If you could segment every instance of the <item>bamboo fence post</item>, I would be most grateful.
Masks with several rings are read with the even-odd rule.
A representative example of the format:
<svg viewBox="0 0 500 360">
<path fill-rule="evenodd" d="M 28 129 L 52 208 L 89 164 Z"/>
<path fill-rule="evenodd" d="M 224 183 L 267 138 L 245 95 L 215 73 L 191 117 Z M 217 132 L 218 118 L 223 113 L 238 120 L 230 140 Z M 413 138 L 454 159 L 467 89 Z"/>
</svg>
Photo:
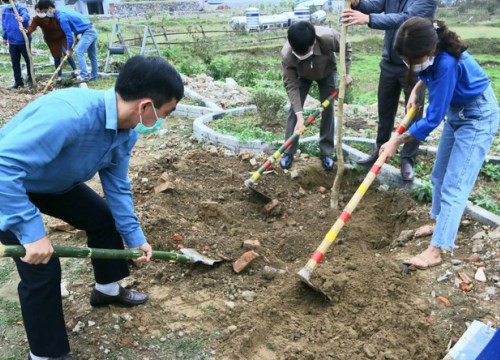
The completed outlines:
<svg viewBox="0 0 500 360">
<path fill-rule="evenodd" d="M 331 193 L 330 206 L 333 210 L 338 208 L 339 195 L 342 179 L 345 168 L 344 164 L 342 144 L 344 112 L 344 101 L 346 89 L 346 78 L 347 74 L 346 65 L 346 49 L 347 27 L 346 23 L 342 23 L 341 31 L 339 55 L 340 61 L 340 78 L 338 102 L 337 103 L 338 109 L 337 113 L 336 136 L 337 171 Z M 351 4 L 351 0 L 345 0 L 344 5 L 344 9 L 350 9 Z"/>
<path fill-rule="evenodd" d="M 31 51 L 29 39 L 26 33 L 22 22 L 19 22 L 19 29 L 23 36 L 25 41 L 25 44 L 27 52 L 30 62 L 30 71 L 32 79 L 32 82 L 34 87 L 36 86 L 36 82 L 34 70 L 34 66 L 33 59 Z M 14 0 L 9 0 L 10 3 L 16 16 L 16 22 L 18 16 L 19 18 L 19 14 L 16 7 L 15 6 Z"/>
</svg>

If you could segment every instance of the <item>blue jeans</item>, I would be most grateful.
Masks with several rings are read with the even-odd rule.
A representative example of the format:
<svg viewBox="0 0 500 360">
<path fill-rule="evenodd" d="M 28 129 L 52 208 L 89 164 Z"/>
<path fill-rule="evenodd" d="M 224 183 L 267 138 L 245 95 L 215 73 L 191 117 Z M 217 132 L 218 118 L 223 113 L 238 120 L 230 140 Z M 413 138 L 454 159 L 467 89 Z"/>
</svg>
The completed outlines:
<svg viewBox="0 0 500 360">
<path fill-rule="evenodd" d="M 432 238 L 431 245 L 445 249 L 453 248 L 463 212 L 467 203 L 468 198 L 499 126 L 499 110 L 497 100 L 490 85 L 483 93 L 467 104 L 462 106 L 450 106 L 447 115 L 447 120 L 444 126 L 431 176 L 433 194 L 431 216 L 436 219 L 436 225 Z"/>
<path fill-rule="evenodd" d="M 88 54 L 92 67 L 90 79 L 93 80 L 97 79 L 98 68 L 97 53 L 97 43 L 98 33 L 92 26 L 82 34 L 80 39 L 75 49 L 75 53 L 80 67 L 80 76 L 84 79 L 88 79 L 88 71 L 85 59 L 85 51 Z"/>
<path fill-rule="evenodd" d="M 72 56 L 69 56 L 67 60 L 73 71 L 75 71 L 77 68 L 74 60 Z M 54 65 L 56 69 L 60 66 L 62 59 L 62 57 L 54 57 Z M 58 76 L 61 77 L 62 75 L 62 67 L 61 69 L 58 73 Z M 65 49 L 63 47 L 63 53 L 65 53 Z"/>
</svg>

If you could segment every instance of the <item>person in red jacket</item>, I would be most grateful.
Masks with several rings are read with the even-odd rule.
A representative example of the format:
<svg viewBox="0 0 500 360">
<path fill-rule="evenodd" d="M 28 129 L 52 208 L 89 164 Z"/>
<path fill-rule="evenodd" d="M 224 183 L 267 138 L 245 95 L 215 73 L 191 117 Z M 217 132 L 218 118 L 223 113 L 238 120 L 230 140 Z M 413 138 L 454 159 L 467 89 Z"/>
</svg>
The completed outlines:
<svg viewBox="0 0 500 360">
<path fill-rule="evenodd" d="M 37 4 L 35 6 L 36 16 L 32 18 L 32 22 L 26 31 L 27 34 L 31 34 L 39 27 L 41 28 L 45 42 L 46 42 L 49 49 L 54 60 L 54 67 L 57 69 L 61 63 L 63 55 L 67 48 L 66 36 L 62 30 L 58 21 L 55 17 L 49 18 L 45 13 L 40 11 Z M 77 68 L 74 59 L 70 55 L 67 60 L 73 71 L 73 75 L 77 77 Z M 58 80 L 60 80 L 62 76 L 62 68 L 58 73 Z"/>
</svg>

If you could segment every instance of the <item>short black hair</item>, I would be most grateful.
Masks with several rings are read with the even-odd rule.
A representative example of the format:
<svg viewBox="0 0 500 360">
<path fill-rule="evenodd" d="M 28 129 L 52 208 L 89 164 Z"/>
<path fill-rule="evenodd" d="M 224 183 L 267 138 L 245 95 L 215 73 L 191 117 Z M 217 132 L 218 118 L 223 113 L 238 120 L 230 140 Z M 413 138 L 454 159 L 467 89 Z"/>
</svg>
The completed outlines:
<svg viewBox="0 0 500 360">
<path fill-rule="evenodd" d="M 146 97 L 151 98 L 155 107 L 159 108 L 164 104 L 175 98 L 178 102 L 184 97 L 184 85 L 181 77 L 177 70 L 162 57 L 156 56 L 147 57 L 142 55 L 138 55 L 130 58 L 123 66 L 119 74 L 115 84 L 115 90 L 124 101 L 131 101 Z"/>
<path fill-rule="evenodd" d="M 306 21 L 300 21 L 295 23 L 290 26 L 287 33 L 288 41 L 293 51 L 299 55 L 305 54 L 308 50 L 314 43 L 316 35 L 314 26 L 310 23 Z"/>
<path fill-rule="evenodd" d="M 37 8 L 41 10 L 46 10 L 50 8 L 50 7 L 54 8 L 56 7 L 53 1 L 51 0 L 40 0 L 35 6 L 35 8 Z"/>
</svg>

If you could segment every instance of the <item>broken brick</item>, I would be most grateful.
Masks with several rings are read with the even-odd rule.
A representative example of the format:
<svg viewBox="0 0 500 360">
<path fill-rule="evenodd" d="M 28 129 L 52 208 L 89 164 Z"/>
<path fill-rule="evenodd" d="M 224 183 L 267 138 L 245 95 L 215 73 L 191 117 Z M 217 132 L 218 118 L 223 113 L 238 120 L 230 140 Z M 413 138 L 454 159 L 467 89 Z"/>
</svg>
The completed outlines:
<svg viewBox="0 0 500 360">
<path fill-rule="evenodd" d="M 154 188 L 155 193 L 163 193 L 168 192 L 173 190 L 174 188 L 173 184 L 170 182 L 166 181 L 158 185 Z"/>
<path fill-rule="evenodd" d="M 233 265 L 233 269 L 236 273 L 240 273 L 242 271 L 255 259 L 259 256 L 256 252 L 252 251 L 246 251 L 240 258 L 235 261 Z"/>
<path fill-rule="evenodd" d="M 267 203 L 264 207 L 265 211 L 268 213 L 270 213 L 274 208 L 280 204 L 280 203 L 277 199 L 273 199 L 270 203 Z"/>
<path fill-rule="evenodd" d="M 451 305 L 450 301 L 446 298 L 442 296 L 440 296 L 436 298 L 437 301 L 441 303 L 445 306 L 447 307 L 451 307 Z"/>
<path fill-rule="evenodd" d="M 472 282 L 472 281 L 470 277 L 463 272 L 458 272 L 459 277 L 463 280 L 462 281 L 466 283 L 467 284 L 473 283 Z"/>
<path fill-rule="evenodd" d="M 175 233 L 171 236 L 171 240 L 176 241 L 182 241 L 183 239 L 182 235 L 178 234 L 179 233 Z"/>
</svg>

